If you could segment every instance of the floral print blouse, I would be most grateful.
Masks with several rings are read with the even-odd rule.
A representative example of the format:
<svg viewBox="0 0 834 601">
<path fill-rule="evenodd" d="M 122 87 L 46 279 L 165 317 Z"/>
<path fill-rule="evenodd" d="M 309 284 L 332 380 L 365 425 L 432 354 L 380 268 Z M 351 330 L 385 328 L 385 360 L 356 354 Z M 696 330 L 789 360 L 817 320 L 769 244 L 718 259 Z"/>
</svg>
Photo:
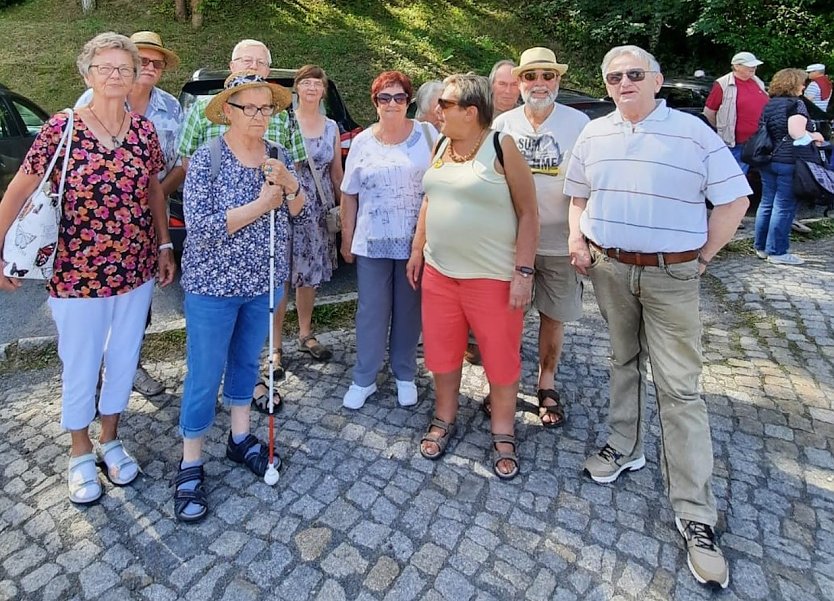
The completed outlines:
<svg viewBox="0 0 834 601">
<path fill-rule="evenodd" d="M 154 277 L 157 264 L 157 247 L 155 230 L 148 200 L 149 183 L 164 166 L 164 160 L 153 124 L 147 119 L 135 113 L 129 113 L 130 125 L 121 146 L 111 150 L 102 145 L 76 112 L 62 206 L 62 213 L 53 276 L 47 285 L 50 295 L 59 298 L 102 298 L 126 293 L 142 285 Z M 65 129 L 67 113 L 60 113 L 49 119 L 37 136 L 22 165 L 23 173 L 42 177 Z M 52 175 L 53 190 L 57 190 L 63 160 L 59 158 Z"/>
</svg>

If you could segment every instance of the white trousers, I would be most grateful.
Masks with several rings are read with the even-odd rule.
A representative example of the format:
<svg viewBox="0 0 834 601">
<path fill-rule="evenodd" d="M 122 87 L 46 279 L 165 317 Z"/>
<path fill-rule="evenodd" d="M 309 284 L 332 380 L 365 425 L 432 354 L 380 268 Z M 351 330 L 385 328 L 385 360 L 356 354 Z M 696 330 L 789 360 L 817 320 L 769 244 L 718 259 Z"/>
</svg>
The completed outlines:
<svg viewBox="0 0 834 601">
<path fill-rule="evenodd" d="M 127 293 L 106 298 L 50 298 L 48 302 L 58 331 L 58 353 L 63 365 L 62 378 L 62 407 L 61 426 L 69 431 L 87 428 L 95 416 L 96 389 L 103 361 L 104 367 L 98 408 L 101 415 L 121 414 L 127 406 L 136 371 L 154 286 L 154 279 Z"/>
</svg>

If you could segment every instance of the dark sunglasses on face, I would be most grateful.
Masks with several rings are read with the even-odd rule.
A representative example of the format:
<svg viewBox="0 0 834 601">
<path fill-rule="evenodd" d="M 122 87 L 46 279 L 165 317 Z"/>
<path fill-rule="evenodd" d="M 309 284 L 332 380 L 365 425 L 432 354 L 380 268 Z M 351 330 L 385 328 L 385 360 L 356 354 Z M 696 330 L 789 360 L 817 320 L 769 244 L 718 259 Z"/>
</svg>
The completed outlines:
<svg viewBox="0 0 834 601">
<path fill-rule="evenodd" d="M 540 77 L 545 81 L 552 81 L 560 75 L 554 71 L 547 71 L 539 72 L 531 71 L 527 71 L 522 74 L 523 80 L 530 82 L 536 81 Z"/>
<path fill-rule="evenodd" d="M 406 104 L 408 100 L 408 95 L 405 93 L 387 94 L 389 93 L 380 93 L 376 95 L 376 100 L 378 104 L 389 104 L 393 101 L 397 104 L 402 105 Z"/>
<path fill-rule="evenodd" d="M 144 67 L 152 64 L 156 70 L 163 70 L 166 65 L 166 61 L 162 59 L 149 59 L 145 57 L 141 57 L 141 65 Z"/>
<path fill-rule="evenodd" d="M 438 97 L 437 103 L 441 110 L 445 110 L 453 106 L 459 106 L 463 107 L 458 100 L 446 99 Z"/>
<path fill-rule="evenodd" d="M 259 112 L 265 117 L 269 117 L 275 113 L 276 107 L 269 105 L 259 107 L 251 104 L 241 105 L 231 102 L 227 102 L 229 105 L 239 109 L 248 117 L 254 117 Z"/>
<path fill-rule="evenodd" d="M 620 83 L 625 75 L 630 82 L 636 82 L 643 81 L 645 78 L 647 73 L 653 73 L 656 71 L 647 71 L 643 69 L 631 69 L 624 72 L 611 72 L 605 75 L 605 81 L 610 85 L 616 85 Z"/>
</svg>

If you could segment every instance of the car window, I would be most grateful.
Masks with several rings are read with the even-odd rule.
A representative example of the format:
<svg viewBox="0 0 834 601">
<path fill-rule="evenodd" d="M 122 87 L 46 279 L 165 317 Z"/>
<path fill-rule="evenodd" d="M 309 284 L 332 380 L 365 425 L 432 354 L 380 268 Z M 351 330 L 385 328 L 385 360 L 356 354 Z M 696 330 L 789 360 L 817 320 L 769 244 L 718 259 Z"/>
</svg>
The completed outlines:
<svg viewBox="0 0 834 601">
<path fill-rule="evenodd" d="M 19 114 L 27 129 L 28 135 L 33 136 L 38 134 L 44 122 L 38 115 L 34 108 L 23 102 L 13 98 L 12 103 Z"/>
<path fill-rule="evenodd" d="M 13 130 L 10 112 L 8 108 L 0 97 L 0 139 L 4 139 L 12 137 Z"/>
</svg>

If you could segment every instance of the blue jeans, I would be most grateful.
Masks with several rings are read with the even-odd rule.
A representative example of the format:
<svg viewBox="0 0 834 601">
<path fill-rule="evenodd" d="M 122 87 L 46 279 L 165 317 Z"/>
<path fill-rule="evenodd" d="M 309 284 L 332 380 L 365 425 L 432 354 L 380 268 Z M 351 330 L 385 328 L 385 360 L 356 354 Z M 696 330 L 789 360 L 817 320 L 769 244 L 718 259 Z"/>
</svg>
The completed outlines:
<svg viewBox="0 0 834 601">
<path fill-rule="evenodd" d="M 223 401 L 225 405 L 249 406 L 258 377 L 260 356 L 271 322 L 268 293 L 253 297 L 219 297 L 185 293 L 187 372 L 181 404 L 180 421 L 180 433 L 185 438 L 200 438 L 213 426 L 218 389 L 223 379 Z M 280 301 L 283 287 L 275 290 L 275 304 Z"/>
<path fill-rule="evenodd" d="M 758 250 L 763 251 L 770 255 L 782 255 L 788 253 L 791 227 L 796 211 L 796 202 L 793 191 L 793 182 L 794 164 L 772 162 L 760 169 L 762 184 L 762 191 L 761 200 L 756 213 L 754 247 Z"/>
<path fill-rule="evenodd" d="M 737 144 L 733 147 L 728 148 L 740 167 L 743 174 L 747 175 L 749 171 L 749 165 L 745 163 L 741 160 L 742 151 L 745 144 Z"/>
</svg>

